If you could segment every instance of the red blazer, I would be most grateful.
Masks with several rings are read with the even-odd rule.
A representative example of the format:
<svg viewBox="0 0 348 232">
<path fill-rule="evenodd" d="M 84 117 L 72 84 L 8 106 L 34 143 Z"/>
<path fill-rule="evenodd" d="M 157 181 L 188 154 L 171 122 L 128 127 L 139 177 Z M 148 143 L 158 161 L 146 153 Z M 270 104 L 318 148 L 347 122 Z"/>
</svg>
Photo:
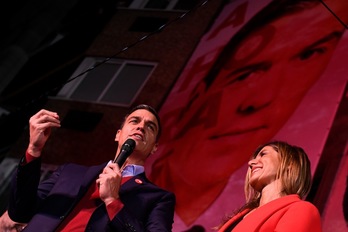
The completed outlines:
<svg viewBox="0 0 348 232">
<path fill-rule="evenodd" d="M 273 231 L 280 232 L 321 232 L 322 230 L 321 226 L 320 215 L 316 207 L 312 204 L 306 201 L 301 200 L 297 194 L 293 194 L 272 201 L 256 209 L 244 218 L 243 218 L 250 210 L 245 210 L 238 214 L 237 214 L 224 224 L 219 230 L 219 232 L 227 232 L 230 225 L 242 218 L 242 220 L 234 227 L 233 232 L 269 232 Z"/>
</svg>

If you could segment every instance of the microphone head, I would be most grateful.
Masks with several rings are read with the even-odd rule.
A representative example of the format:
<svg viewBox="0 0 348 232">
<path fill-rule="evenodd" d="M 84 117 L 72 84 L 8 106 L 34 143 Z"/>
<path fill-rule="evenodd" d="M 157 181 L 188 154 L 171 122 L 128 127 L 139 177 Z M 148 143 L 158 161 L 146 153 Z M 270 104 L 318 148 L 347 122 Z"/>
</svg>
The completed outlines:
<svg viewBox="0 0 348 232">
<path fill-rule="evenodd" d="M 123 145 L 121 146 L 121 150 L 120 152 L 113 162 L 118 164 L 120 168 L 122 166 L 127 158 L 129 157 L 135 147 L 136 143 L 133 139 L 127 139 Z"/>
<path fill-rule="evenodd" d="M 134 150 L 136 143 L 133 139 L 129 138 L 130 139 L 127 139 L 123 145 L 122 144 L 121 150 L 124 150 L 130 153 L 132 153 L 133 149 Z"/>
</svg>

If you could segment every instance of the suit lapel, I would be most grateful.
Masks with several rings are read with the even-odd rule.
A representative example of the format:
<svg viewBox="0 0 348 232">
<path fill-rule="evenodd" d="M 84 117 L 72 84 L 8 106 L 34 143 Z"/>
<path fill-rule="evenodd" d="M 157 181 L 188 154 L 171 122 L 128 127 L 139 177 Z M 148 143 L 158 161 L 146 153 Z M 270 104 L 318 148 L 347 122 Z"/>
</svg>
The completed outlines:
<svg viewBox="0 0 348 232">
<path fill-rule="evenodd" d="M 87 170 L 83 178 L 79 191 L 78 195 L 77 199 L 78 198 L 84 195 L 88 190 L 88 189 L 92 183 L 92 182 L 94 183 L 97 177 L 102 171 L 104 167 L 105 167 L 107 163 L 103 163 L 103 164 L 95 166 L 93 166 L 88 169 Z"/>
<path fill-rule="evenodd" d="M 144 173 L 141 173 L 141 174 L 134 176 L 122 185 L 120 191 L 120 195 L 126 194 L 126 193 L 130 191 L 134 191 L 134 189 L 141 188 L 144 186 L 145 186 L 149 183 L 148 182 L 147 178 L 146 178 Z"/>
</svg>

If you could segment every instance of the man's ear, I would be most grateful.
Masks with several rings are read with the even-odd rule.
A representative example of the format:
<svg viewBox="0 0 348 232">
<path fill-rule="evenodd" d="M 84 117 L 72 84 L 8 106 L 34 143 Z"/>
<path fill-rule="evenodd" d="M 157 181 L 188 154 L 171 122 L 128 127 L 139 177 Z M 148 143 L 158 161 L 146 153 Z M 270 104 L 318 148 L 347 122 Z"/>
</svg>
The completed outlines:
<svg viewBox="0 0 348 232">
<path fill-rule="evenodd" d="M 117 131 L 117 132 L 115 136 L 115 141 L 119 142 L 117 141 L 119 141 L 119 136 L 121 135 L 119 135 L 121 131 L 120 129 L 118 130 Z"/>
<path fill-rule="evenodd" d="M 158 142 L 157 144 L 156 142 L 153 148 L 150 153 L 150 154 L 154 154 L 157 150 L 158 146 Z"/>
</svg>

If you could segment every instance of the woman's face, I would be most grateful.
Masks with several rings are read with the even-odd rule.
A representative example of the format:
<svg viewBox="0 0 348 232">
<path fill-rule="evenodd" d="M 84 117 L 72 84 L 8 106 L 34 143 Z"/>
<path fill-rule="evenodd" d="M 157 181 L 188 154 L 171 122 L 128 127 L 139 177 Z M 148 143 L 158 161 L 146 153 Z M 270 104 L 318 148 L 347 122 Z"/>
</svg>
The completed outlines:
<svg viewBox="0 0 348 232">
<path fill-rule="evenodd" d="M 257 156 L 249 161 L 248 164 L 250 168 L 249 171 L 249 185 L 254 189 L 260 193 L 265 186 L 270 186 L 275 184 L 277 179 L 278 179 L 277 174 L 280 164 L 280 156 L 278 152 L 274 148 L 270 146 L 265 146 L 257 155 Z M 279 183 L 279 181 L 276 182 Z"/>
<path fill-rule="evenodd" d="M 317 7 L 283 17 L 253 32 L 243 40 L 233 54 L 228 58 L 212 83 L 205 91 L 200 93 L 197 98 L 185 113 L 179 125 L 183 129 L 177 134 L 184 139 L 186 133 L 186 142 L 200 143 L 201 153 L 196 150 L 200 157 L 216 160 L 217 153 L 221 164 L 227 164 L 226 169 L 232 169 L 229 165 L 236 161 L 236 157 L 252 153 L 247 147 L 255 147 L 273 137 L 293 113 L 306 93 L 322 74 L 332 55 L 344 28 L 322 5 L 318 3 Z M 338 9 L 348 11 L 348 3 Z M 348 18 L 346 15 L 344 20 L 348 22 Z"/>
</svg>

